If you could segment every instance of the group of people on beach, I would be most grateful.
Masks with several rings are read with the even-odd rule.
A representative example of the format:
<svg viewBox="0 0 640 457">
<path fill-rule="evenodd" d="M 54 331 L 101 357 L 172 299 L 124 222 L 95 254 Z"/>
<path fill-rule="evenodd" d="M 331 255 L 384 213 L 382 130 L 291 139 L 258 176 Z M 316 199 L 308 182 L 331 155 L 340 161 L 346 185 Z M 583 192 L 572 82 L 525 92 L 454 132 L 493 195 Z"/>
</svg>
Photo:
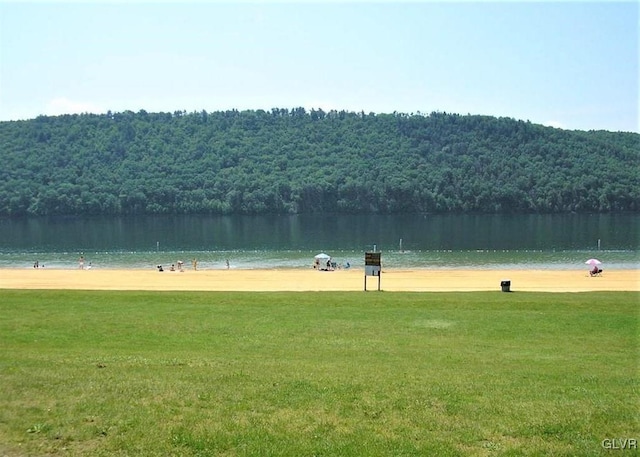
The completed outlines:
<svg viewBox="0 0 640 457">
<path fill-rule="evenodd" d="M 79 258 L 79 269 L 83 270 L 86 269 L 91 269 L 92 267 L 92 263 L 90 262 L 85 268 L 85 258 L 83 254 L 81 254 Z"/>
<path fill-rule="evenodd" d="M 169 271 L 178 271 L 183 272 L 184 270 L 184 265 L 182 261 L 178 259 L 177 264 L 177 270 L 176 268 L 176 264 L 171 264 Z M 192 267 L 194 271 L 197 271 L 198 263 L 197 259 L 194 258 L 192 261 Z M 158 271 L 162 272 L 165 271 L 164 267 L 161 265 L 157 265 L 156 267 Z M 226 269 L 230 269 L 230 263 L 229 259 L 225 259 Z"/>
<path fill-rule="evenodd" d="M 175 271 L 184 272 L 183 263 L 180 259 L 177 262 L 177 267 L 176 269 L 176 264 L 171 264 L 169 271 Z M 157 265 L 156 269 L 157 268 L 159 272 L 161 272 L 165 271 L 162 265 Z M 194 264 L 194 269 L 195 271 L 196 267 Z"/>
<path fill-rule="evenodd" d="M 321 271 L 333 271 L 337 269 L 349 269 L 351 264 L 347 261 L 344 265 L 336 262 L 330 258 L 325 262 L 320 259 L 315 259 L 312 268 Z"/>
<path fill-rule="evenodd" d="M 175 264 L 171 264 L 169 271 L 175 271 L 184 272 L 184 263 L 182 260 L 178 260 Z M 194 271 L 196 271 L 198 262 L 195 258 L 192 261 L 192 267 Z M 165 271 L 163 266 L 161 265 L 157 265 L 156 267 L 159 272 L 163 272 Z M 176 266 L 177 263 L 177 268 Z"/>
<path fill-rule="evenodd" d="M 85 258 L 83 254 L 81 254 L 78 260 L 78 269 L 83 270 L 92 268 L 92 264 L 90 261 L 87 266 L 85 263 L 86 263 Z M 45 268 L 45 264 L 41 264 L 39 260 L 36 259 L 33 265 L 33 269 Z"/>
</svg>

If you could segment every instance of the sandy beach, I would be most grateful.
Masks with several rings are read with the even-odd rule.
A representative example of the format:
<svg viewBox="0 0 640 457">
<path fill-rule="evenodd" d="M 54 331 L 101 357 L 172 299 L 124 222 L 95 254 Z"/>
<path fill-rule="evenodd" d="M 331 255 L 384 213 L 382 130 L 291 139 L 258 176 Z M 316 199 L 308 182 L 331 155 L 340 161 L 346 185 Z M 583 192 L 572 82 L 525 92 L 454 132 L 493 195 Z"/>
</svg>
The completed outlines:
<svg viewBox="0 0 640 457">
<path fill-rule="evenodd" d="M 0 269 L 0 289 L 81 289 L 85 290 L 232 291 L 364 291 L 365 272 L 359 269 L 324 272 L 312 270 L 286 270 L 276 269 L 254 270 L 213 270 L 195 271 L 188 269 L 182 272 L 146 270 L 66 270 L 42 269 Z M 517 270 L 487 270 L 389 270 L 383 272 L 380 279 L 381 291 L 392 291 L 435 292 L 440 291 L 501 291 L 501 280 L 511 280 L 511 291 L 570 292 L 605 291 L 640 291 L 640 270 L 610 270 L 597 277 L 590 277 L 587 271 Z M 367 290 L 376 291 L 378 287 L 378 277 L 367 276 Z"/>
</svg>

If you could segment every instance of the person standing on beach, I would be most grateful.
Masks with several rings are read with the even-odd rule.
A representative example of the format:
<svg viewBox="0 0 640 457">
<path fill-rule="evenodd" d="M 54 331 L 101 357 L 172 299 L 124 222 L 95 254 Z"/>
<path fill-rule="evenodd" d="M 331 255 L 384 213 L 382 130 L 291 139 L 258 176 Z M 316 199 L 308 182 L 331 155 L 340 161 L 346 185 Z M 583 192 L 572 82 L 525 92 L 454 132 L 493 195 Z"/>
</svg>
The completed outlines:
<svg viewBox="0 0 640 457">
<path fill-rule="evenodd" d="M 197 259 L 194 258 L 192 261 L 192 264 L 194 271 L 197 271 Z"/>
<path fill-rule="evenodd" d="M 84 256 L 85 255 L 81 254 L 79 260 L 79 269 L 84 269 L 84 263 L 85 261 Z"/>
</svg>

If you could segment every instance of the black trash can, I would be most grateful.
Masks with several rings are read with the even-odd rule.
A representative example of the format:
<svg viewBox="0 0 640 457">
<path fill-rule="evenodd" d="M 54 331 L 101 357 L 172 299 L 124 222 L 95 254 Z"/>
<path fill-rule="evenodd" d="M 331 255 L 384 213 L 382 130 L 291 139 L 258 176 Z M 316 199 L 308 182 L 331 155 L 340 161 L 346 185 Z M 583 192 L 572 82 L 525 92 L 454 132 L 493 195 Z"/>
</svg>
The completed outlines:
<svg viewBox="0 0 640 457">
<path fill-rule="evenodd" d="M 501 282 L 501 286 L 502 292 L 510 292 L 510 288 L 511 282 L 510 280 L 502 280 Z"/>
</svg>

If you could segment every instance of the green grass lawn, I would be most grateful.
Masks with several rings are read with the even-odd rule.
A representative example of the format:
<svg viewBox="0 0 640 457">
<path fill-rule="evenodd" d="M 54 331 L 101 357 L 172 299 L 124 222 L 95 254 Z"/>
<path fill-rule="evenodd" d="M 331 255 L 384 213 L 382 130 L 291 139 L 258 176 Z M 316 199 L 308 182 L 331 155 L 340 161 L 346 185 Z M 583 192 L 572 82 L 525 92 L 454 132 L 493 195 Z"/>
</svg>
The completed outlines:
<svg viewBox="0 0 640 457">
<path fill-rule="evenodd" d="M 581 456 L 612 455 L 601 444 L 607 437 L 640 439 L 639 306 L 638 293 L 391 293 L 387 292 L 273 293 L 22 291 L 0 290 L 0 455 L 183 456 L 519 456 Z M 638 455 L 638 450 L 624 450 L 614 455 Z"/>
</svg>

